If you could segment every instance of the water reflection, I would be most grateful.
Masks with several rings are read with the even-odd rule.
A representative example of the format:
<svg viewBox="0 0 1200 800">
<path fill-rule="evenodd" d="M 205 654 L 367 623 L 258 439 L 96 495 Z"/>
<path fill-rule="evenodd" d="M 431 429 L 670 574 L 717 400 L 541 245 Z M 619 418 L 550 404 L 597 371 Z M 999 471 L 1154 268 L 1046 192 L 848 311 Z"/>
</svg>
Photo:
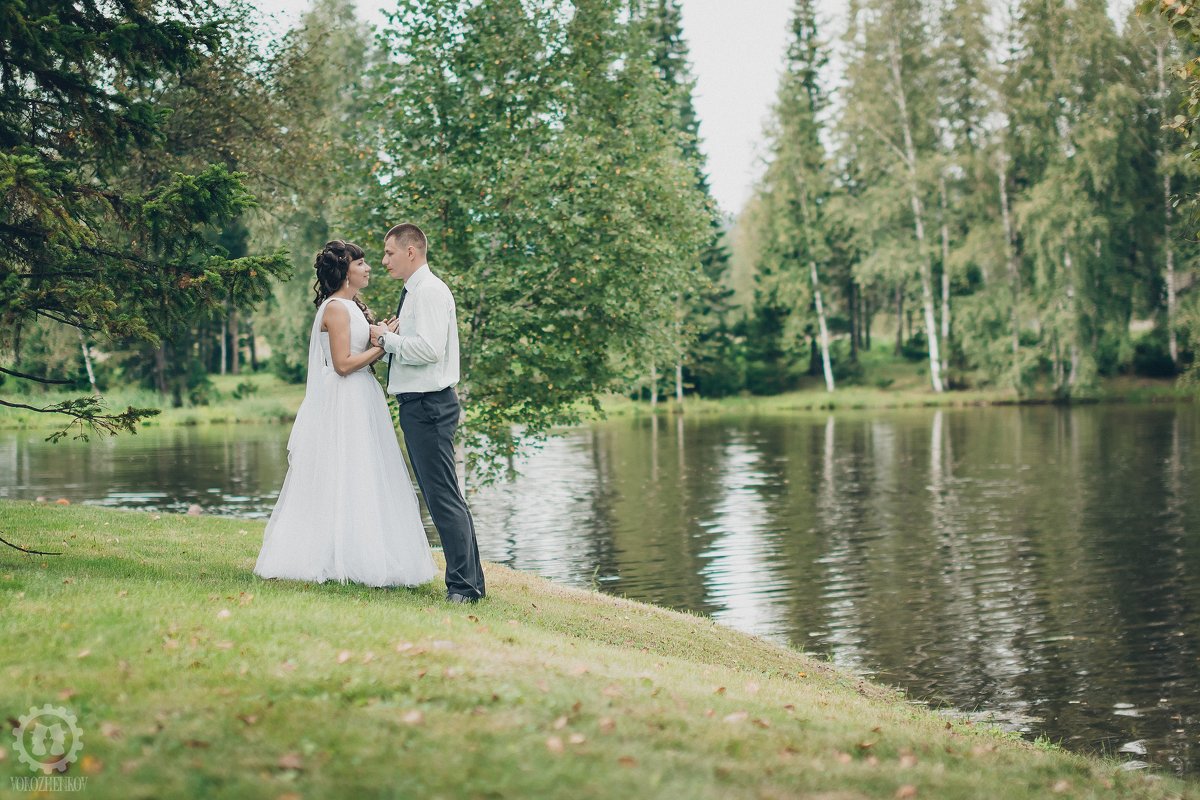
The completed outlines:
<svg viewBox="0 0 1200 800">
<path fill-rule="evenodd" d="M 1118 753 L 1196 775 L 1200 729 L 1200 476 L 1192 465 L 1200 428 L 1200 409 L 1101 407 L 976 409 L 719 419 L 670 417 L 619 421 L 571 431 L 525 461 L 518 480 L 471 493 L 483 557 L 566 582 L 711 615 L 727 624 L 826 655 L 841 665 L 904 687 L 911 695 L 1086 750 Z M 53 447 L 26 433 L 0 435 L 0 497 L 66 496 L 74 501 L 181 511 L 193 502 L 216 512 L 260 517 L 268 513 L 284 474 L 287 426 L 152 430 L 137 437 Z"/>
</svg>

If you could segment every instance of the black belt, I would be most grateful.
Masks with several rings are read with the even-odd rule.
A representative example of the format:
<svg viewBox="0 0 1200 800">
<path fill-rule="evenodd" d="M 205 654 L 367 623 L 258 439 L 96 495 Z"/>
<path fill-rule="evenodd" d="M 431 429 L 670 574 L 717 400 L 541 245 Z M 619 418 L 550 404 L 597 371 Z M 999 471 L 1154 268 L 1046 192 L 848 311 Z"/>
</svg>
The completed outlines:
<svg viewBox="0 0 1200 800">
<path fill-rule="evenodd" d="M 453 387 L 447 387 L 442 389 L 426 392 L 405 392 L 397 393 L 396 397 L 401 404 L 407 403 L 421 398 L 427 396 L 437 395 L 448 391 Z"/>
</svg>

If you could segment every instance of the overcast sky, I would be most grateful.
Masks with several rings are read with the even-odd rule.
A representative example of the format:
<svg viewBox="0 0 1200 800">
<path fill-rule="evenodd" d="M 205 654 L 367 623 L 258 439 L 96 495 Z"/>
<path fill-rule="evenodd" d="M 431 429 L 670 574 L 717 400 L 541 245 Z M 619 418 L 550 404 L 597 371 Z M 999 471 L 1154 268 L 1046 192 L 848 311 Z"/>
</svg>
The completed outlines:
<svg viewBox="0 0 1200 800">
<path fill-rule="evenodd" d="M 696 81 L 695 102 L 699 117 L 703 151 L 707 156 L 712 192 L 723 210 L 736 215 L 749 197 L 754 182 L 762 170 L 761 137 L 777 85 L 787 43 L 789 16 L 794 0 L 681 0 L 686 34 Z M 309 4 L 308 0 L 259 0 L 258 6 L 264 13 L 273 13 L 285 24 L 294 23 Z M 818 0 L 826 39 L 836 35 L 845 9 L 844 0 Z M 380 6 L 392 6 L 387 0 L 357 0 L 362 18 L 374 24 L 382 21 Z M 1132 0 L 1110 0 L 1110 13 L 1118 6 L 1126 9 Z"/>
</svg>

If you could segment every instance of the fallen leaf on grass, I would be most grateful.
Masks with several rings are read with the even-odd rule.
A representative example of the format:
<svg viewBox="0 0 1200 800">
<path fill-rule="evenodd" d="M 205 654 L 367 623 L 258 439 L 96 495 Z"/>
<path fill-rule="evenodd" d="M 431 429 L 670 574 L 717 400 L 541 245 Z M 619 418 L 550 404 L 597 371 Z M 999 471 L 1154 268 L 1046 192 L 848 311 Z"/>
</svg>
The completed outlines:
<svg viewBox="0 0 1200 800">
<path fill-rule="evenodd" d="M 402 714 L 401 721 L 410 725 L 421 725 L 424 721 L 424 715 L 422 711 L 415 709 Z"/>
<path fill-rule="evenodd" d="M 760 689 L 759 683 L 754 682 L 750 682 L 746 684 L 745 689 L 747 693 L 752 695 L 758 693 Z"/>
<path fill-rule="evenodd" d="M 407 642 L 399 642 L 395 647 L 396 652 L 403 653 L 414 648 L 414 643 L 405 641 Z"/>
<path fill-rule="evenodd" d="M 285 671 L 294 671 L 296 668 L 296 664 L 290 659 L 280 664 L 280 668 Z"/>
<path fill-rule="evenodd" d="M 344 664 L 350 659 L 352 655 L 349 650 L 342 650 L 337 654 L 336 660 L 338 664 Z"/>
<path fill-rule="evenodd" d="M 556 719 L 553 724 L 553 728 L 556 730 L 560 730 L 566 727 L 569 721 L 567 716 L 563 715 Z"/>
<path fill-rule="evenodd" d="M 876 743 L 874 742 L 862 741 L 864 742 L 860 742 L 855 746 L 859 749 L 864 751 L 870 749 Z"/>
<path fill-rule="evenodd" d="M 557 736 L 549 736 L 545 743 L 547 749 L 553 753 L 562 753 L 565 749 L 562 739 Z"/>
<path fill-rule="evenodd" d="M 622 766 L 631 768 L 636 766 L 638 762 L 633 756 L 626 755 L 618 758 L 618 763 Z"/>
<path fill-rule="evenodd" d="M 615 731 L 616 723 L 611 717 L 602 717 L 599 721 L 599 728 L 601 732 L 608 733 Z"/>
<path fill-rule="evenodd" d="M 622 696 L 622 692 L 619 686 L 613 685 L 609 685 L 602 690 L 603 695 L 610 698 L 618 698 Z"/>
<path fill-rule="evenodd" d="M 913 785 L 907 784 L 898 788 L 894 796 L 897 800 L 902 800 L 906 798 L 913 798 L 917 796 L 917 788 Z"/>
<path fill-rule="evenodd" d="M 1072 787 L 1070 781 L 1063 779 L 1059 779 L 1053 786 L 1052 791 L 1057 794 L 1065 793 L 1070 791 Z"/>
<path fill-rule="evenodd" d="M 80 761 L 80 768 L 83 773 L 87 775 L 98 775 L 103 769 L 103 762 L 94 756 L 90 755 L 85 755 Z"/>
<path fill-rule="evenodd" d="M 8 756 L 6 748 L 0 748 L 0 763 L 4 763 Z"/>
<path fill-rule="evenodd" d="M 918 762 L 916 756 L 910 753 L 901 754 L 899 761 L 900 768 L 911 768 L 916 766 Z"/>
<path fill-rule="evenodd" d="M 589 671 L 588 667 L 584 665 L 576 665 L 571 671 L 572 676 L 581 676 L 587 674 Z"/>
<path fill-rule="evenodd" d="M 194 749 L 204 749 L 209 747 L 210 743 L 206 741 L 193 739 L 185 740 L 185 746 Z"/>
<path fill-rule="evenodd" d="M 846 764 L 850 763 L 853 759 L 849 753 L 841 752 L 840 751 L 835 754 L 835 758 L 839 763 Z"/>
<path fill-rule="evenodd" d="M 232 612 L 228 609 L 221 609 L 217 614 L 217 619 L 227 619 L 232 616 Z"/>
<path fill-rule="evenodd" d="M 122 737 L 122 731 L 120 727 L 113 723 L 109 722 L 101 722 L 100 729 L 101 734 L 107 738 L 115 740 Z"/>
<path fill-rule="evenodd" d="M 740 723 L 748 718 L 748 712 L 742 711 L 738 711 L 729 714 L 722 719 L 726 723 Z"/>
<path fill-rule="evenodd" d="M 91 649 L 83 649 L 75 656 L 79 659 L 85 658 L 91 654 Z"/>
<path fill-rule="evenodd" d="M 69 700 L 77 694 L 76 690 L 72 688 L 66 688 L 59 692 L 57 696 L 59 700 L 64 702 Z"/>
<path fill-rule="evenodd" d="M 726 694 L 726 687 L 720 686 L 714 690 L 714 694 L 721 695 Z"/>
<path fill-rule="evenodd" d="M 220 641 L 215 644 L 215 647 L 220 650 L 228 650 L 233 648 L 234 644 L 232 641 Z"/>
<path fill-rule="evenodd" d="M 300 771 L 304 769 L 302 757 L 299 753 L 292 752 L 285 754 L 278 759 L 277 765 L 280 769 Z"/>
<path fill-rule="evenodd" d="M 243 714 L 236 717 L 246 725 L 249 726 L 256 724 L 259 719 L 257 715 L 249 714 Z"/>
<path fill-rule="evenodd" d="M 764 729 L 770 728 L 770 723 L 768 720 L 761 718 L 756 718 L 752 721 L 755 726 Z"/>
<path fill-rule="evenodd" d="M 367 664 L 372 662 L 375 657 L 375 653 L 369 651 L 364 654 L 362 661 L 363 664 Z"/>
<path fill-rule="evenodd" d="M 580 745 L 586 743 L 586 736 L 580 733 L 572 733 L 568 738 L 569 743 L 573 745 Z"/>
</svg>

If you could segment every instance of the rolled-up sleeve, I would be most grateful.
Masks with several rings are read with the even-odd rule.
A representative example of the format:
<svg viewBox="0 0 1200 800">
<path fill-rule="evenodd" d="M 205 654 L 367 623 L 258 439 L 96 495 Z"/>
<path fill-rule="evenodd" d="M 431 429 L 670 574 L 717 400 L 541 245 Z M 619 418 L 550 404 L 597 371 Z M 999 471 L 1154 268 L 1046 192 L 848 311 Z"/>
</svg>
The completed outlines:
<svg viewBox="0 0 1200 800">
<path fill-rule="evenodd" d="M 414 365 L 432 364 L 442 359 L 446 349 L 449 328 L 452 318 L 452 299 L 441 295 L 436 286 L 431 286 L 428 292 L 422 291 L 420 297 L 411 297 L 408 302 L 413 306 L 413 324 L 411 332 L 384 334 L 384 348 L 386 352 L 394 354 L 400 363 Z"/>
</svg>

